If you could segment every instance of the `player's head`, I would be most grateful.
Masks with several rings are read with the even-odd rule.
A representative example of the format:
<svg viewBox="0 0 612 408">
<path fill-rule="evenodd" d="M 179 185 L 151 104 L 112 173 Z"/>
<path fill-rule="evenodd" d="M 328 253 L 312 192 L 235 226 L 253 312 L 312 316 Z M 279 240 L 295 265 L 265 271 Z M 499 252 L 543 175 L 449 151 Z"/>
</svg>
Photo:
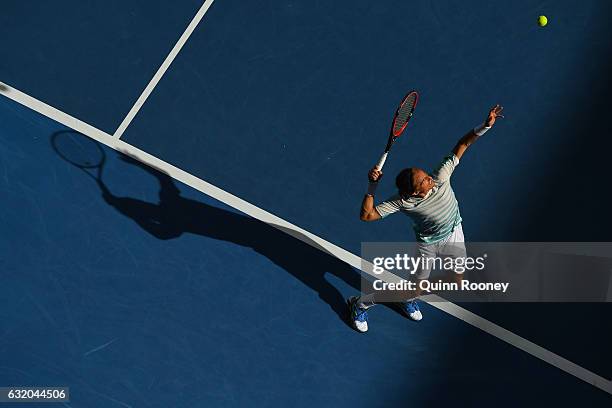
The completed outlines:
<svg viewBox="0 0 612 408">
<path fill-rule="evenodd" d="M 412 196 L 419 197 L 424 197 L 434 186 L 433 178 L 423 170 L 419 168 L 405 168 L 396 176 L 396 185 L 401 196 L 405 198 Z"/>
</svg>

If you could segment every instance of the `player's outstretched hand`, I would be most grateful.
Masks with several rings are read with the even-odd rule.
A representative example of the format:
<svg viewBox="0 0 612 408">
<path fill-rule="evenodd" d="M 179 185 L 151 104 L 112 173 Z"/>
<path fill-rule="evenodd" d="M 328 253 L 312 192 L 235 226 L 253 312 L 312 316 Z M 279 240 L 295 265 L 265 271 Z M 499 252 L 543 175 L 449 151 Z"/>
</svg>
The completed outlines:
<svg viewBox="0 0 612 408">
<path fill-rule="evenodd" d="M 374 183 L 379 181 L 383 174 L 382 171 L 379 170 L 375 167 L 369 171 L 368 176 L 369 181 Z"/>
<path fill-rule="evenodd" d="M 498 118 L 505 118 L 502 114 L 504 108 L 500 105 L 498 104 L 491 108 L 491 109 L 488 114 L 485 124 L 488 127 L 492 127 L 495 122 L 497 117 Z"/>
</svg>

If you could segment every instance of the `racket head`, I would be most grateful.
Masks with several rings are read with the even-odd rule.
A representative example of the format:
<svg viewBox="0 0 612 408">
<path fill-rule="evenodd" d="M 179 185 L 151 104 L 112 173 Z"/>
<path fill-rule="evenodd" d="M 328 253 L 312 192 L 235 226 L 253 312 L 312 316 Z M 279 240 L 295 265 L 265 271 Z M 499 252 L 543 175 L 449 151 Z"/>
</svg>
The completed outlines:
<svg viewBox="0 0 612 408">
<path fill-rule="evenodd" d="M 406 128 L 414 112 L 414 110 L 418 102 L 418 93 L 414 90 L 405 95 L 395 113 L 394 118 L 392 124 L 391 132 L 391 136 L 396 139 L 401 135 Z"/>
<path fill-rule="evenodd" d="M 52 135 L 51 142 L 52 146 L 55 151 L 62 159 L 75 166 L 83 170 L 101 168 L 106 160 L 106 155 L 100 143 L 78 132 L 71 130 L 66 130 L 57 132 Z"/>
</svg>

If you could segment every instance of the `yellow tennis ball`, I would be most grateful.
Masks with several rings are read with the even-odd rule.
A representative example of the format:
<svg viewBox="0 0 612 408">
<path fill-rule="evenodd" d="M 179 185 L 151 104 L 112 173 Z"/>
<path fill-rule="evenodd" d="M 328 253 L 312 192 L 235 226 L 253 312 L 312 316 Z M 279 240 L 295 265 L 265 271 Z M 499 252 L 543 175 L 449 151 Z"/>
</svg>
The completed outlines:
<svg viewBox="0 0 612 408">
<path fill-rule="evenodd" d="M 548 21 L 547 17 L 543 15 L 542 15 L 538 17 L 538 22 L 539 26 L 543 27 L 547 25 Z"/>
</svg>

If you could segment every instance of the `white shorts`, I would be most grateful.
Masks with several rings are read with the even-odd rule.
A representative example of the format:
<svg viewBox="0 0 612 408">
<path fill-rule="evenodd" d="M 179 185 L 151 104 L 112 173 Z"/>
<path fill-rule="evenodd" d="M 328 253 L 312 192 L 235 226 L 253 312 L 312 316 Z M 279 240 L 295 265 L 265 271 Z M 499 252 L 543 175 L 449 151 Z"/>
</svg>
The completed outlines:
<svg viewBox="0 0 612 408">
<path fill-rule="evenodd" d="M 417 254 L 415 255 L 425 258 L 465 258 L 467 255 L 464 240 L 464 236 L 461 223 L 460 225 L 459 223 L 448 237 L 441 241 L 429 244 L 425 243 L 417 243 Z M 428 279 L 432 269 L 432 263 L 428 262 L 423 262 L 417 270 L 415 275 L 419 279 Z M 455 273 L 464 273 L 462 268 L 461 272 L 454 270 Z"/>
</svg>

